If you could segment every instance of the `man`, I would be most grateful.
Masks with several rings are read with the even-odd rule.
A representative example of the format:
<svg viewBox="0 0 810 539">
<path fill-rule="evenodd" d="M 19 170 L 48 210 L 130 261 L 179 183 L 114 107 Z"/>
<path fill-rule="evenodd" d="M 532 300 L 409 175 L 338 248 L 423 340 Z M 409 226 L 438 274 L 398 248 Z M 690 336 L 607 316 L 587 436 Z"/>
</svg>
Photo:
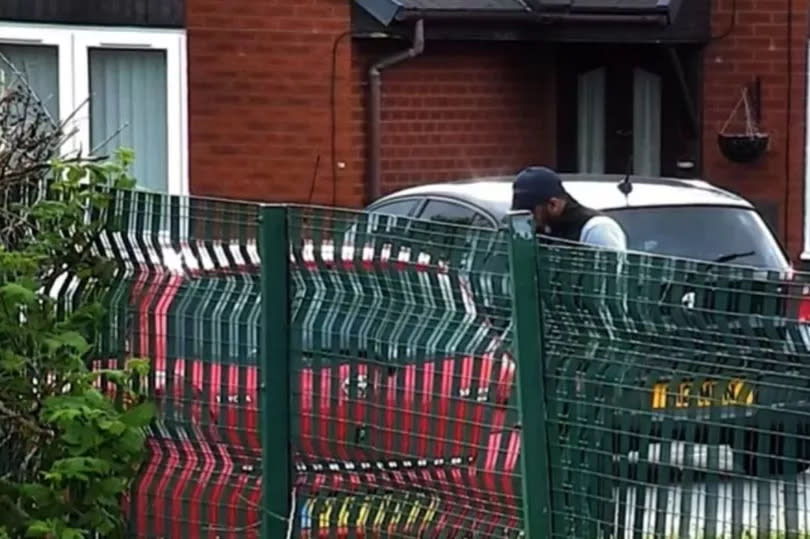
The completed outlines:
<svg viewBox="0 0 810 539">
<path fill-rule="evenodd" d="M 561 179 L 555 172 L 546 167 L 532 166 L 519 173 L 513 184 L 513 197 L 512 210 L 532 211 L 537 227 L 537 233 L 571 241 L 618 250 L 627 250 L 627 239 L 623 230 L 615 220 L 595 210 L 583 206 L 578 202 L 565 190 Z"/>
</svg>

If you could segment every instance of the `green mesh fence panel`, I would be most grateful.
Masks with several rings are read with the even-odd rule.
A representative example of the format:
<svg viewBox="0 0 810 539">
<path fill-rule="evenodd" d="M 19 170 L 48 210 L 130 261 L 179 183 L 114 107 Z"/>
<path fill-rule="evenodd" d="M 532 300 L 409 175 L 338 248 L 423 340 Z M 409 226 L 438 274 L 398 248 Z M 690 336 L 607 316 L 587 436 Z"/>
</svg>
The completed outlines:
<svg viewBox="0 0 810 539">
<path fill-rule="evenodd" d="M 810 464 L 810 374 L 808 348 L 810 331 L 799 319 L 803 291 L 803 276 L 639 254 L 620 254 L 562 245 L 544 245 L 539 248 L 539 277 L 543 318 L 549 449 L 552 475 L 554 535 L 562 537 L 676 537 L 680 538 L 807 537 L 810 532 L 810 483 L 805 472 Z"/>
<path fill-rule="evenodd" d="M 516 366 L 509 352 L 511 334 L 506 235 L 490 231 L 383 216 L 313 208 L 291 208 L 289 215 L 292 273 L 291 376 L 297 503 L 293 530 L 300 537 L 517 537 L 521 532 L 520 436 L 515 384 Z"/>
<path fill-rule="evenodd" d="M 259 434 L 258 365 L 261 296 L 259 282 L 260 261 L 256 244 L 258 205 L 170 196 L 136 191 L 114 191 L 112 206 L 105 216 L 109 226 L 99 238 L 95 249 L 112 262 L 113 282 L 104 292 L 107 311 L 94 367 L 116 367 L 132 356 L 150 359 L 152 370 L 144 386 L 159 405 L 159 419 L 150 431 L 148 441 L 149 456 L 125 504 L 131 537 L 258 537 L 260 533 L 261 477 L 261 444 Z M 52 291 L 65 310 L 80 300 L 97 284 L 65 275 L 53 284 Z"/>
<path fill-rule="evenodd" d="M 541 458 L 521 453 L 521 423 L 528 415 L 518 407 L 511 282 L 525 286 L 532 274 L 508 266 L 508 233 L 386 216 L 304 207 L 286 207 L 289 248 L 289 358 L 265 358 L 269 370 L 259 372 L 262 311 L 256 205 L 117 190 L 95 249 L 112 263 L 112 286 L 64 275 L 49 285 L 65 313 L 93 294 L 103 294 L 108 309 L 94 366 L 114 366 L 131 357 L 148 357 L 154 366 L 144 385 L 160 405 L 159 419 L 149 434 L 149 457 L 126 503 L 131 537 L 259 537 L 261 530 L 262 439 L 259 435 L 259 386 L 272 380 L 273 362 L 289 362 L 291 462 L 265 462 L 265 466 L 294 468 L 293 537 L 519 537 L 525 532 L 520 458 Z M 562 244 L 539 244 L 536 265 L 542 323 L 538 325 L 546 416 L 544 442 L 547 446 L 554 537 L 687 538 L 807 537 L 810 533 L 810 404 L 808 276 L 632 253 L 619 254 Z"/>
</svg>

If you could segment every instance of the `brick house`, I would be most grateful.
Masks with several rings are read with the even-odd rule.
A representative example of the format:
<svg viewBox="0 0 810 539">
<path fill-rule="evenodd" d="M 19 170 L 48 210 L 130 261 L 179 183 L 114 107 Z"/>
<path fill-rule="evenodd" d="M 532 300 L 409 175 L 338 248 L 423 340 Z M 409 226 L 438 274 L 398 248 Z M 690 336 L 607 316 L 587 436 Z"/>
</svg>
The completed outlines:
<svg viewBox="0 0 810 539">
<path fill-rule="evenodd" d="M 0 3 L 0 50 L 24 69 L 55 115 L 64 118 L 92 95 L 85 113 L 76 115 L 82 148 L 106 148 L 119 143 L 134 146 L 139 157 L 136 170 L 142 184 L 173 193 L 360 206 L 371 196 L 418 182 L 515 171 L 528 164 L 550 164 L 561 170 L 700 176 L 754 200 L 796 260 L 810 257 L 810 217 L 805 209 L 808 25 L 808 2 L 801 0 L 369 0 L 13 0 Z M 716 136 L 729 118 L 728 131 L 743 131 L 742 109 L 731 117 L 745 87 L 749 89 L 751 116 L 770 137 L 766 152 L 750 164 L 733 163 L 720 152 Z"/>
</svg>

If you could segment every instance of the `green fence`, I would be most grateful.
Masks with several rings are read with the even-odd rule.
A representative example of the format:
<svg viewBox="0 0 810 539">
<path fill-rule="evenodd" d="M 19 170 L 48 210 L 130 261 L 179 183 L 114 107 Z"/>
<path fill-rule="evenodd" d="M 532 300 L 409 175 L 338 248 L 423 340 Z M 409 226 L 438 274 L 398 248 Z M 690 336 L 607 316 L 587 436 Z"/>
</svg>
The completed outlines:
<svg viewBox="0 0 810 539">
<path fill-rule="evenodd" d="M 547 427 L 551 465 L 554 535 L 566 537 L 597 537 L 602 532 L 620 537 L 808 537 L 810 502 L 806 471 L 810 457 L 810 384 L 808 327 L 799 322 L 804 292 L 803 276 L 639 254 L 622 255 L 573 246 L 540 246 L 538 267 L 542 309 L 542 330 L 548 410 Z"/>
<path fill-rule="evenodd" d="M 149 435 L 150 456 L 126 504 L 132 537 L 573 537 L 665 537 L 682 538 L 807 537 L 810 533 L 810 482 L 804 472 L 810 463 L 810 375 L 803 276 L 632 253 L 618 254 L 572 245 L 536 242 L 528 216 L 512 217 L 508 226 L 497 231 L 325 208 L 257 205 L 116 191 L 114 214 L 126 217 L 99 239 L 98 249 L 117 263 L 99 365 L 133 356 L 149 357 L 154 368 L 146 385 L 160 404 L 160 415 Z M 86 283 L 70 278 L 54 286 L 66 305 L 78 299 Z"/>
<path fill-rule="evenodd" d="M 507 242 L 494 232 L 322 209 L 290 208 L 287 217 L 292 269 L 290 275 L 290 348 L 291 426 L 298 505 L 294 525 L 299 534 L 348 533 L 356 529 L 396 536 L 419 536 L 436 529 L 493 532 L 515 537 L 521 529 L 518 411 L 514 385 L 517 367 L 510 354 L 509 286 L 505 271 Z"/>
<path fill-rule="evenodd" d="M 128 357 L 147 357 L 153 366 L 145 386 L 159 405 L 159 415 L 148 437 L 149 457 L 126 503 L 130 537 L 260 537 L 262 450 L 259 428 L 259 345 L 261 315 L 260 260 L 257 241 L 259 206 L 233 202 L 175 197 L 141 192 L 115 191 L 110 216 L 115 216 L 105 234 L 99 238 L 97 249 L 115 263 L 115 275 L 107 297 L 107 318 L 100 352 L 93 364 L 99 367 L 118 364 Z M 66 304 L 77 300 L 85 283 L 72 278 L 58 282 L 54 291 Z"/>
</svg>

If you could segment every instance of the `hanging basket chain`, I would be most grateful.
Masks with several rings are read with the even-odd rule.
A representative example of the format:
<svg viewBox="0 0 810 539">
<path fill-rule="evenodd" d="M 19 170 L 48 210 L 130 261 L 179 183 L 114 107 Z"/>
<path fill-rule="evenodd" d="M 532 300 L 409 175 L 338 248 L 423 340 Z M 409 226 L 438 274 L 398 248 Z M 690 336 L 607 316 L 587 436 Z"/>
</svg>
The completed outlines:
<svg viewBox="0 0 810 539">
<path fill-rule="evenodd" d="M 745 134 L 750 138 L 752 138 L 759 133 L 758 127 L 752 118 L 751 107 L 748 94 L 748 87 L 743 88 L 741 97 L 737 102 L 723 126 L 720 132 L 721 135 L 728 135 L 727 130 L 729 125 L 734 118 L 741 105 L 743 105 L 745 110 Z"/>
</svg>

